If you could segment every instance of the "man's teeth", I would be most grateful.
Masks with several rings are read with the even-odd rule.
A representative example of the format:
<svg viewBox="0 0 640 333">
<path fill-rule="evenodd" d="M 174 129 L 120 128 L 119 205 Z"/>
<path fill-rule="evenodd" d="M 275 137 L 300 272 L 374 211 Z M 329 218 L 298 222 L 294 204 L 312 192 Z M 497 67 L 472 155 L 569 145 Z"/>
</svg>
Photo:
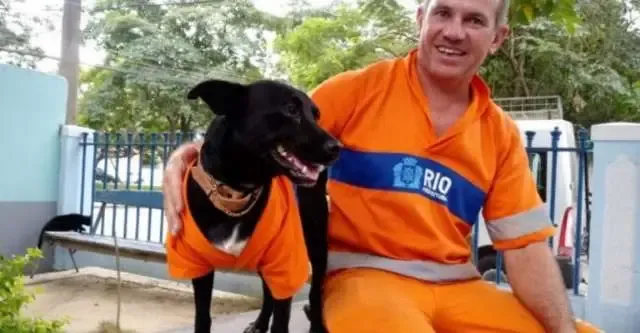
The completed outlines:
<svg viewBox="0 0 640 333">
<path fill-rule="evenodd" d="M 464 52 L 463 52 L 445 47 L 439 46 L 441 47 L 437 47 L 438 51 L 444 54 L 448 55 L 459 56 L 464 55 Z"/>
</svg>

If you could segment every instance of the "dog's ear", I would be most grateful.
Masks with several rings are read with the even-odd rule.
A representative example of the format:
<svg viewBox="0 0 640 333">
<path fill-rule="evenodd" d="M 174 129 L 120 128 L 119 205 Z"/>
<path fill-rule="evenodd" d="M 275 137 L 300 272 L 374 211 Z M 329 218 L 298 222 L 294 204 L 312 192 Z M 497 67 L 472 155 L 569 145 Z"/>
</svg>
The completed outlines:
<svg viewBox="0 0 640 333">
<path fill-rule="evenodd" d="M 200 98 L 207 104 L 214 114 L 219 115 L 225 115 L 229 112 L 239 112 L 247 97 L 247 86 L 237 83 L 216 79 L 204 81 L 199 83 L 188 92 L 187 98 L 192 100 L 195 99 Z"/>
</svg>

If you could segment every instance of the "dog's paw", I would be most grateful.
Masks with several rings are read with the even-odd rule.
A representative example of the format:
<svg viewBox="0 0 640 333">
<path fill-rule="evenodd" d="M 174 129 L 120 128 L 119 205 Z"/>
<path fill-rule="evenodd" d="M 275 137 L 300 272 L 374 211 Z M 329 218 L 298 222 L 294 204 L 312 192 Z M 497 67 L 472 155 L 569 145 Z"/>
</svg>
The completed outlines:
<svg viewBox="0 0 640 333">
<path fill-rule="evenodd" d="M 255 322 L 253 322 L 249 324 L 249 326 L 242 332 L 245 333 L 267 333 L 267 329 L 266 328 L 264 329 L 258 327 Z"/>
</svg>

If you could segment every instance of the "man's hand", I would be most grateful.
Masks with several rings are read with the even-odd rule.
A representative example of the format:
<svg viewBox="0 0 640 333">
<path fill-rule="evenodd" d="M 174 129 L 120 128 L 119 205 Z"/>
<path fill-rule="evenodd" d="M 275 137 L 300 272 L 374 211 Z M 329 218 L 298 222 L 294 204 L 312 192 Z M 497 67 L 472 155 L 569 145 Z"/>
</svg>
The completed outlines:
<svg viewBox="0 0 640 333">
<path fill-rule="evenodd" d="M 576 333 L 576 328 L 568 298 L 558 265 L 546 241 L 532 244 L 523 248 L 504 251 L 505 266 L 511 287 L 515 295 L 538 319 L 542 324 L 547 332 L 554 333 Z"/>
<path fill-rule="evenodd" d="M 187 143 L 182 145 L 171 154 L 164 172 L 163 182 L 164 210 L 168 225 L 168 229 L 174 234 L 180 230 L 181 226 L 181 221 L 180 216 L 184 204 L 182 198 L 182 185 L 185 174 L 187 170 L 187 165 L 196 158 L 203 142 L 199 142 Z"/>
</svg>

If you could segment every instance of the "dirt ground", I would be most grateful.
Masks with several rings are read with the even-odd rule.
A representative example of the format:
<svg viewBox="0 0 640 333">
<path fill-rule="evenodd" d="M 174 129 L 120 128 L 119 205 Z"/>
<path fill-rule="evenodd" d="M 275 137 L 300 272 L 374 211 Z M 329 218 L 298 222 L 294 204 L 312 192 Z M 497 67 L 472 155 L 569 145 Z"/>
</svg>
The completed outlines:
<svg viewBox="0 0 640 333">
<path fill-rule="evenodd" d="M 52 279 L 30 284 L 26 288 L 36 292 L 36 299 L 27 309 L 26 313 L 47 318 L 58 318 L 67 317 L 70 321 L 67 332 L 72 333 L 88 333 L 96 329 L 102 320 L 115 320 L 116 312 L 117 287 L 116 278 L 86 274 L 71 274 L 63 278 Z M 155 283 L 144 283 L 128 281 L 121 281 L 122 300 L 121 323 L 123 329 L 135 330 L 141 333 L 149 333 L 166 331 L 176 327 L 192 326 L 193 314 L 193 303 L 192 294 L 178 288 L 167 288 Z M 214 318 L 220 315 L 251 311 L 260 308 L 261 300 L 240 296 L 230 295 L 214 296 L 212 311 Z"/>
</svg>

